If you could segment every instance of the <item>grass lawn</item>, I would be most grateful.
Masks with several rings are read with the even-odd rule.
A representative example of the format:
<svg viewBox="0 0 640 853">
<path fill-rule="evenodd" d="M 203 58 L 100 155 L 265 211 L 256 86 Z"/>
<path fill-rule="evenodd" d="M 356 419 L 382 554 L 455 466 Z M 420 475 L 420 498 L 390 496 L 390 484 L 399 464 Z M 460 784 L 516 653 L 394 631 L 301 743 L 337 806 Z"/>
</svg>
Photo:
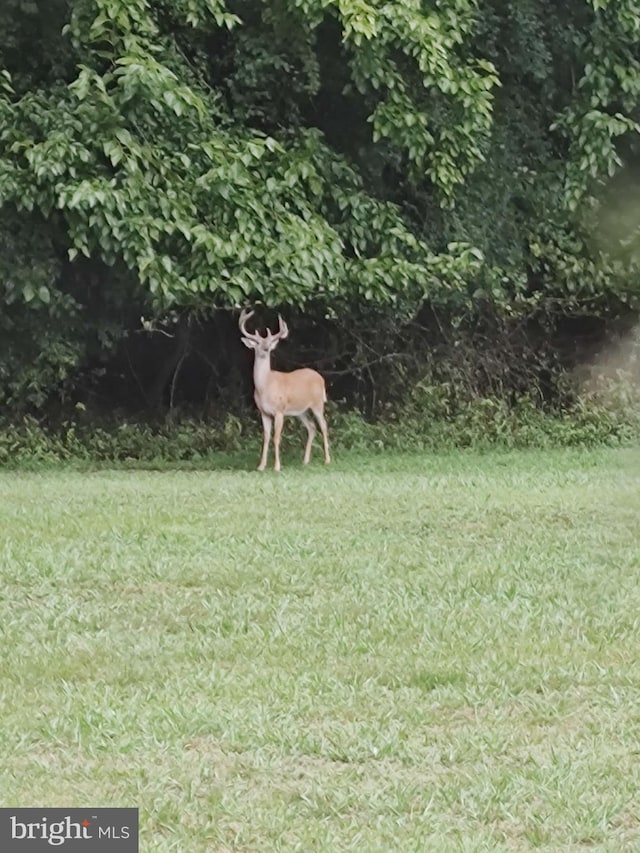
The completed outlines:
<svg viewBox="0 0 640 853">
<path fill-rule="evenodd" d="M 285 458 L 281 475 L 248 471 L 258 458 L 239 459 L 235 470 L 157 471 L 57 469 L 38 473 L 0 472 L 0 621 L 1 643 L 0 806 L 139 806 L 142 851 L 355 851 L 640 850 L 640 451 L 618 450 L 391 456 L 338 456 L 329 469 L 316 460 L 304 470 L 298 456 Z"/>
</svg>

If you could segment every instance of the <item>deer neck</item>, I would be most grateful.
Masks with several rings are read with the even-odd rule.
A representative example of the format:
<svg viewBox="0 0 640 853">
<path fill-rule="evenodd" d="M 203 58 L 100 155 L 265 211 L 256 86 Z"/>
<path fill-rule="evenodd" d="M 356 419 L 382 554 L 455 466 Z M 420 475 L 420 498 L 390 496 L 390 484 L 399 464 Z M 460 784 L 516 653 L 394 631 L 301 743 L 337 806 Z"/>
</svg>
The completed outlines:
<svg viewBox="0 0 640 853">
<path fill-rule="evenodd" d="M 260 391 L 265 390 L 268 384 L 271 374 L 270 353 L 267 358 L 261 359 L 255 358 L 253 374 L 255 388 Z"/>
</svg>

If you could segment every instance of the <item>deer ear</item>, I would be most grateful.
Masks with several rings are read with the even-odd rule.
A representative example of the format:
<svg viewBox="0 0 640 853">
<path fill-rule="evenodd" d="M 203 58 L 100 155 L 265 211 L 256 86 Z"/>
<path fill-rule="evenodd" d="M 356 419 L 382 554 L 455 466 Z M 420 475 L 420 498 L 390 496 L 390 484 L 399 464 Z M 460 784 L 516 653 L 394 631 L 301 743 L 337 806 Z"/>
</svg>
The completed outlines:
<svg viewBox="0 0 640 853">
<path fill-rule="evenodd" d="M 251 349 L 256 349 L 257 343 L 257 342 L 251 339 L 244 337 L 241 338 L 241 339 L 245 346 Z"/>
</svg>

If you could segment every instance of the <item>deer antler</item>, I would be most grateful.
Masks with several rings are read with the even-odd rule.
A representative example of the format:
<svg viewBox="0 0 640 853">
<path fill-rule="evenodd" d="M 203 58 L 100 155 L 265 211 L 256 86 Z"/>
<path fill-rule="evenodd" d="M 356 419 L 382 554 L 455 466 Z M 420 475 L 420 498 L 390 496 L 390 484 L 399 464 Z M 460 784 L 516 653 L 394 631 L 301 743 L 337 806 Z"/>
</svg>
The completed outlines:
<svg viewBox="0 0 640 853">
<path fill-rule="evenodd" d="M 249 318 L 253 316 L 255 312 L 252 310 L 242 309 L 239 319 L 239 327 L 242 334 L 246 337 L 257 341 L 261 339 L 261 335 L 257 332 L 251 333 L 246 328 L 246 323 Z"/>
<path fill-rule="evenodd" d="M 279 328 L 278 332 L 274 334 L 274 337 L 280 340 L 287 338 L 289 333 L 288 327 L 286 323 L 283 319 L 279 313 L 278 317 L 279 323 Z"/>
</svg>

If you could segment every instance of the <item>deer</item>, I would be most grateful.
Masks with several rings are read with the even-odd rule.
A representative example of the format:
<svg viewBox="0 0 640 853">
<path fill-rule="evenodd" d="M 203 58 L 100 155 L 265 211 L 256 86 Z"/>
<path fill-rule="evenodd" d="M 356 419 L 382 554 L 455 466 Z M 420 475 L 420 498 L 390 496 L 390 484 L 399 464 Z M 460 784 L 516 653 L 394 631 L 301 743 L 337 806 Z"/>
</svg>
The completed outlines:
<svg viewBox="0 0 640 853">
<path fill-rule="evenodd" d="M 268 329 L 263 337 L 258 331 L 252 333 L 247 330 L 246 323 L 256 312 L 243 309 L 240 314 L 239 325 L 243 344 L 254 351 L 253 379 L 254 383 L 254 400 L 262 418 L 263 432 L 263 444 L 258 470 L 263 471 L 267 464 L 269 444 L 273 427 L 274 471 L 280 471 L 280 441 L 285 416 L 298 416 L 307 428 L 307 439 L 303 460 L 304 464 L 309 464 L 313 440 L 317 430 L 315 422 L 308 412 L 312 412 L 322 432 L 325 464 L 330 464 L 328 430 L 323 408 L 327 400 L 324 378 L 316 371 L 309 368 L 298 369 L 288 372 L 271 370 L 271 353 L 281 341 L 288 337 L 289 331 L 286 322 L 278 315 L 279 328 L 275 334 Z"/>
</svg>

